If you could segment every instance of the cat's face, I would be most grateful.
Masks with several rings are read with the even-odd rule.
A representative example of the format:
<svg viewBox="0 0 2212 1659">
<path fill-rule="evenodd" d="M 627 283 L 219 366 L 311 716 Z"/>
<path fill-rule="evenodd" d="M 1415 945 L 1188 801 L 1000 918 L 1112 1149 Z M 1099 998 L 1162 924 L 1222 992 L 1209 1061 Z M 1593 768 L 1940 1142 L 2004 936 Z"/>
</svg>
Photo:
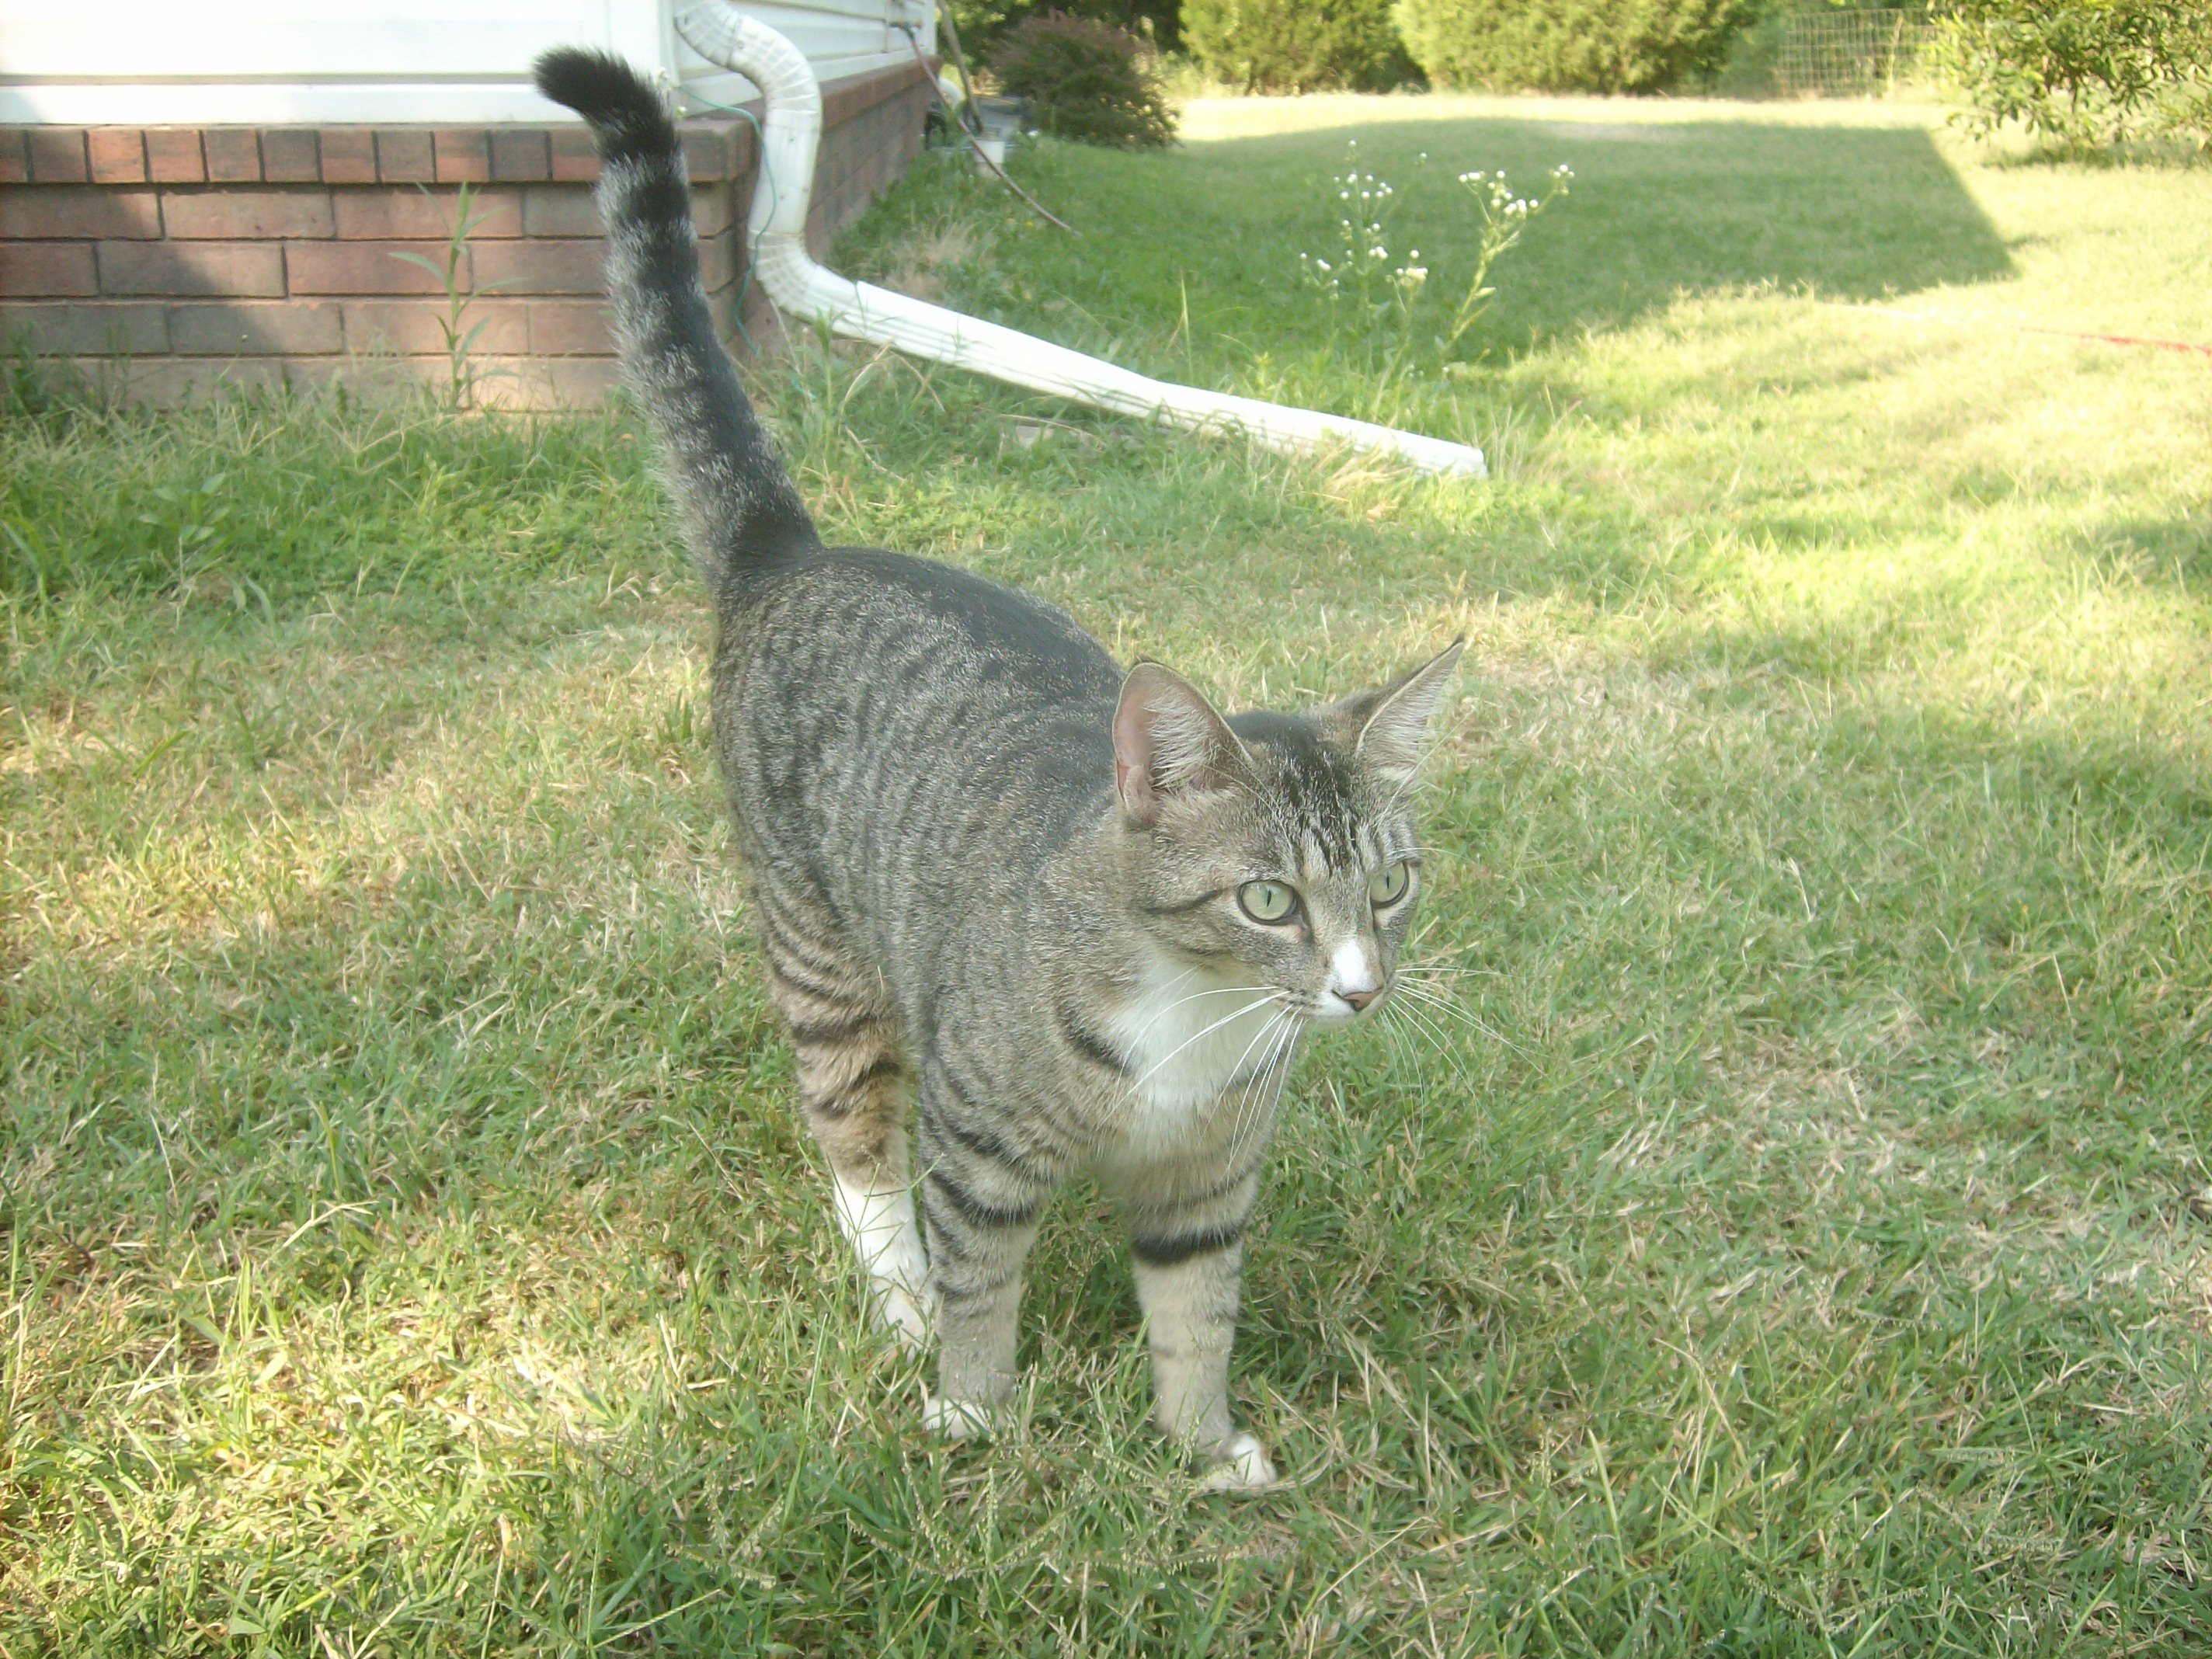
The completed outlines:
<svg viewBox="0 0 2212 1659">
<path fill-rule="evenodd" d="M 1315 1023 L 1346 1023 L 1380 1003 L 1390 988 L 1422 884 L 1412 801 L 1421 740 L 1462 650 L 1458 644 L 1395 683 L 1305 715 L 1250 713 L 1224 722 L 1192 686 L 1153 664 L 1131 672 L 1115 728 L 1131 910 L 1170 958 L 1266 991 L 1286 1011 Z"/>
</svg>

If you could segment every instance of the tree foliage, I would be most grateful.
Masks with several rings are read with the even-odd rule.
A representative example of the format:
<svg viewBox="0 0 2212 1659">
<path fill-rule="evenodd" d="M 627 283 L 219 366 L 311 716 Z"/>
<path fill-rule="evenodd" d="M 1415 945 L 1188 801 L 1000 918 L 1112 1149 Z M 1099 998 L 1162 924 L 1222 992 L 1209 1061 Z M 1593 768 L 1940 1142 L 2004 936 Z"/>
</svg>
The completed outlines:
<svg viewBox="0 0 2212 1659">
<path fill-rule="evenodd" d="M 1108 24 L 1142 38 L 1160 51 L 1174 51 L 1180 46 L 1180 6 L 1176 0 L 1068 0 L 1066 4 L 1054 6 L 1048 0 L 947 0 L 946 9 L 966 50 L 978 64 L 988 59 L 1000 40 L 1031 16 L 1055 9 Z"/>
<path fill-rule="evenodd" d="M 1395 15 L 1407 47 L 1431 80 L 1442 84 L 1492 88 L 1645 93 L 1663 91 L 1721 68 L 1732 39 L 1753 20 L 1757 0 L 1399 0 Z"/>
<path fill-rule="evenodd" d="M 1389 0 L 1185 0 L 1182 24 L 1183 40 L 1212 79 L 1249 91 L 1304 91 L 1330 88 L 1382 89 L 1407 77 L 1409 64 L 1392 21 Z"/>
<path fill-rule="evenodd" d="M 1935 62 L 1971 106 L 1967 124 L 1985 132 L 2015 120 L 2044 137 L 2077 145 L 2119 139 L 2147 114 L 2152 125 L 2174 125 L 2173 113 L 2207 109 L 2206 93 L 2212 85 L 2212 27 L 2202 0 L 1960 0 L 1939 22 Z"/>
</svg>

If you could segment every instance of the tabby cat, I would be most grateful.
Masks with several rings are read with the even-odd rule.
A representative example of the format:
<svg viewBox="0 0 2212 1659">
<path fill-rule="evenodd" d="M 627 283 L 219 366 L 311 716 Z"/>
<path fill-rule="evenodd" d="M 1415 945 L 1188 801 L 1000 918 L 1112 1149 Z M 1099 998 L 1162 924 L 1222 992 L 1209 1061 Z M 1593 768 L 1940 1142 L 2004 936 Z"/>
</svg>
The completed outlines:
<svg viewBox="0 0 2212 1659">
<path fill-rule="evenodd" d="M 1077 1173 L 1092 1174 L 1126 1213 L 1153 1361 L 1158 1428 L 1202 1455 L 1215 1487 L 1261 1486 L 1276 1479 L 1266 1450 L 1232 1423 L 1225 1389 L 1246 1230 L 1283 1080 L 1304 1029 L 1354 1020 L 1386 996 L 1421 884 L 1409 785 L 1460 645 L 1389 684 L 1307 713 L 1220 714 L 1189 681 L 1151 661 L 1125 672 L 1060 609 L 957 568 L 882 550 L 824 547 L 716 339 L 700 282 L 685 166 L 672 123 L 651 83 L 615 58 L 564 49 L 538 61 L 538 86 L 591 124 L 604 164 L 598 191 L 623 367 L 652 422 L 718 623 L 712 687 L 714 739 L 767 962 L 769 991 L 794 1042 L 800 1105 L 832 1172 L 836 1215 L 856 1247 L 880 1318 L 908 1343 L 941 1345 L 930 1425 L 952 1437 L 986 1428 L 1013 1393 L 1023 1267 L 1048 1196 Z"/>
</svg>

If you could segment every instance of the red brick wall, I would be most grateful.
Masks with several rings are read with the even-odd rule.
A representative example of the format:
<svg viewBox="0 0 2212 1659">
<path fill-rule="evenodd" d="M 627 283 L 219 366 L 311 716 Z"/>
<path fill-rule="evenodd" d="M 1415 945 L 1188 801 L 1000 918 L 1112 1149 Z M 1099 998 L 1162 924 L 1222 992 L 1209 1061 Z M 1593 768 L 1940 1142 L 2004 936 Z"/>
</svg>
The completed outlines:
<svg viewBox="0 0 2212 1659">
<path fill-rule="evenodd" d="M 589 189 L 598 165 L 581 127 L 72 128 L 0 126 L 0 338 L 28 337 L 33 350 L 122 371 L 130 398 L 170 403 L 215 386 L 403 374 L 443 384 L 449 369 L 440 321 L 448 312 L 440 277 L 395 253 L 416 253 L 442 267 L 464 179 L 477 223 L 456 274 L 460 287 L 486 290 L 464 313 L 463 330 L 483 324 L 470 356 L 484 400 L 537 407 L 595 402 L 615 380 L 600 268 L 600 228 Z M 817 252 L 908 166 L 919 147 L 930 91 L 920 69 L 907 67 L 829 84 L 808 239 Z M 745 268 L 744 225 L 758 155 L 750 124 L 727 116 L 684 123 L 705 283 L 719 324 L 727 336 Z"/>
</svg>

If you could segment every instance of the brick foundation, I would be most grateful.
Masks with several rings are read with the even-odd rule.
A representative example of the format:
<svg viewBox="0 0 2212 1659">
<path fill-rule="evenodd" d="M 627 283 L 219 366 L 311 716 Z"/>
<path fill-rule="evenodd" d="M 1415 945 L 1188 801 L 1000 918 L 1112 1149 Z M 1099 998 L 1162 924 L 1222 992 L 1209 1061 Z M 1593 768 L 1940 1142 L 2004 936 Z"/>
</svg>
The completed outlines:
<svg viewBox="0 0 2212 1659">
<path fill-rule="evenodd" d="M 0 126 L 0 339 L 27 336 L 33 351 L 75 360 L 85 372 L 124 373 L 131 399 L 172 404 L 217 386 L 403 374 L 442 386 L 450 374 L 441 322 L 449 311 L 440 276 L 397 253 L 417 254 L 443 270 L 461 182 L 469 181 L 476 225 L 456 275 L 459 287 L 488 290 L 465 312 L 463 330 L 483 325 L 470 354 L 484 400 L 533 408 L 595 403 L 616 380 L 601 279 L 600 229 L 590 189 L 599 168 L 582 127 L 70 128 Z M 931 91 L 918 66 L 829 83 L 807 239 L 817 253 L 908 165 L 919 149 Z M 725 116 L 682 123 L 706 285 L 719 328 L 731 337 L 745 263 L 744 227 L 758 159 L 751 125 Z M 766 305 L 756 290 L 746 297 L 748 321 Z"/>
</svg>

